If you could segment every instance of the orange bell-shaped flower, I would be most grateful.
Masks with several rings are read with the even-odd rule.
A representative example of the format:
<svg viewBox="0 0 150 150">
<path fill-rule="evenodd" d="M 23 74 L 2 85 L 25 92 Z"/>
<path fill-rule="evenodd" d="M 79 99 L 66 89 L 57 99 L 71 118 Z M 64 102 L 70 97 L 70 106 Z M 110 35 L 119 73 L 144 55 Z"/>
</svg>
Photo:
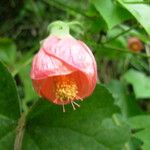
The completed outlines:
<svg viewBox="0 0 150 150">
<path fill-rule="evenodd" d="M 59 21 L 59 24 L 54 24 L 50 27 L 52 28 L 51 33 L 47 38 L 42 41 L 41 47 L 39 51 L 35 56 L 33 60 L 31 74 L 31 78 L 33 82 L 33 86 L 39 95 L 56 104 L 64 105 L 69 103 L 77 105 L 79 105 L 73 101 L 77 100 L 81 100 L 86 97 L 90 95 L 93 91 L 95 87 L 97 78 L 97 73 L 96 62 L 94 57 L 90 49 L 81 41 L 74 39 L 69 33 L 69 27 L 65 25 L 66 30 L 65 35 L 62 31 L 64 27 L 64 23 Z"/>
</svg>

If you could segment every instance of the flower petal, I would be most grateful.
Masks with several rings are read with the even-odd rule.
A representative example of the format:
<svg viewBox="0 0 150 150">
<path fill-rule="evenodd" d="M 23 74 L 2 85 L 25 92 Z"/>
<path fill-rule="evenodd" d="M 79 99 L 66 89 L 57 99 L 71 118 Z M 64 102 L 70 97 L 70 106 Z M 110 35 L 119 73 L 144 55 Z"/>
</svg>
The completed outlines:
<svg viewBox="0 0 150 150">
<path fill-rule="evenodd" d="M 74 71 L 75 71 L 75 69 L 69 66 L 65 63 L 52 56 L 47 55 L 41 48 L 40 50 L 36 56 L 34 57 L 32 67 L 31 74 L 31 78 L 34 79 L 40 79 L 47 78 L 49 76 L 63 75 L 68 74 Z"/>
</svg>

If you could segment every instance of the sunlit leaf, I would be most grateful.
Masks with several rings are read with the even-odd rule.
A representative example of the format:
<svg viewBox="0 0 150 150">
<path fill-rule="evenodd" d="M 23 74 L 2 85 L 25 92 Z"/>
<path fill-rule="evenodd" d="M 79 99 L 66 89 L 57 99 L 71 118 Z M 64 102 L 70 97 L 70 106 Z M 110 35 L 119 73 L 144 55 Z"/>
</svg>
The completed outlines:
<svg viewBox="0 0 150 150">
<path fill-rule="evenodd" d="M 131 16 L 126 10 L 122 8 L 116 3 L 111 0 L 91 0 L 91 1 L 94 5 L 97 10 L 106 22 L 109 29 L 110 29 L 116 25 L 130 18 L 131 18 Z"/>
<path fill-rule="evenodd" d="M 150 135 L 150 116 L 148 115 L 140 115 L 142 116 L 138 116 L 130 118 L 129 121 L 131 125 L 132 128 L 135 129 L 140 129 L 142 130 L 136 133 L 135 132 L 135 136 L 143 141 L 142 149 L 145 150 L 149 150 L 150 146 L 150 141 L 149 143 Z"/>
<path fill-rule="evenodd" d="M 129 71 L 125 73 L 123 77 L 126 81 L 132 85 L 135 93 L 135 96 L 138 98 L 149 98 L 150 96 L 150 77 L 145 75 L 144 73 L 136 71 L 137 70 L 130 69 Z"/>
<path fill-rule="evenodd" d="M 140 24 L 144 27 L 148 34 L 150 34 L 150 24 L 149 19 L 150 9 L 150 5 L 145 3 L 145 5 L 143 2 L 142 4 L 143 0 L 137 1 L 139 0 L 133 0 L 132 3 L 128 0 L 124 1 L 125 0 L 117 0 L 118 2 L 132 14 Z M 140 2 L 141 2 L 141 3 L 137 3 Z"/>
</svg>

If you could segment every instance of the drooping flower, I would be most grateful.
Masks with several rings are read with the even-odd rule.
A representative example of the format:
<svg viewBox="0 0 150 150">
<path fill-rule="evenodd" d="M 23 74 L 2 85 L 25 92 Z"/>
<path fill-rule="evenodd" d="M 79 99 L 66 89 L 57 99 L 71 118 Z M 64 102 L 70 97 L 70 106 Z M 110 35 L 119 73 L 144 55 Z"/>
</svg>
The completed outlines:
<svg viewBox="0 0 150 150">
<path fill-rule="evenodd" d="M 128 47 L 131 51 L 138 52 L 142 50 L 143 49 L 143 45 L 141 41 L 136 37 L 130 37 L 128 40 Z"/>
<path fill-rule="evenodd" d="M 96 62 L 94 57 L 90 49 L 81 41 L 74 39 L 69 33 L 69 26 L 65 23 L 59 21 L 54 23 L 50 26 L 51 30 L 51 34 L 47 38 L 42 41 L 41 47 L 39 51 L 35 56 L 32 63 L 32 69 L 30 74 L 33 84 L 33 86 L 39 95 L 56 104 L 64 105 L 70 102 L 75 110 L 74 104 L 80 106 L 74 101 L 81 100 L 88 96 L 92 93 L 94 89 L 96 84 L 97 76 Z"/>
</svg>

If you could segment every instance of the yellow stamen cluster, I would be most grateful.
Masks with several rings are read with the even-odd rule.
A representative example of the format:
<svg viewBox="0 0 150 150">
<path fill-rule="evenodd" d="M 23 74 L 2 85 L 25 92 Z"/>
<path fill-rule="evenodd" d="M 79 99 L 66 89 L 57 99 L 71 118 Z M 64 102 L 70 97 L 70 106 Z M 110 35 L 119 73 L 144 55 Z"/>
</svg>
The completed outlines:
<svg viewBox="0 0 150 150">
<path fill-rule="evenodd" d="M 56 99 L 58 99 L 62 101 L 62 102 L 65 101 L 71 101 L 76 98 L 78 91 L 77 85 L 75 81 L 70 78 L 66 79 L 68 78 L 61 78 L 61 77 L 57 80 L 56 84 L 55 95 Z"/>
</svg>

